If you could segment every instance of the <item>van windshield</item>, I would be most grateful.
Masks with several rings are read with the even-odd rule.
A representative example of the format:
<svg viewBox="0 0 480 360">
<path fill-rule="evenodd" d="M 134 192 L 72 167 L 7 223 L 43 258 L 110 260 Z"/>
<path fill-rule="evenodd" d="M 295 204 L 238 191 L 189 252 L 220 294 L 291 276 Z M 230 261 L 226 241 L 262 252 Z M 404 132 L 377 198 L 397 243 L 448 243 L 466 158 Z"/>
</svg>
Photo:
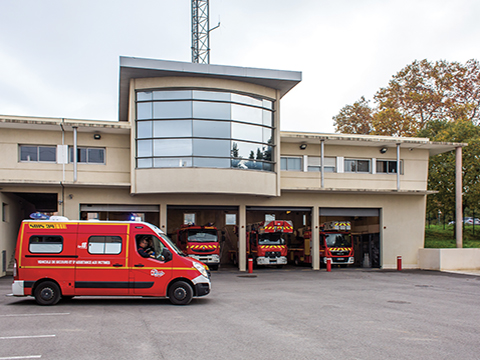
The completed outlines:
<svg viewBox="0 0 480 360">
<path fill-rule="evenodd" d="M 150 224 L 149 224 L 161 239 L 168 243 L 171 248 L 178 254 L 184 256 L 186 256 L 172 241 L 169 237 L 162 232 L 157 226 Z"/>
</svg>

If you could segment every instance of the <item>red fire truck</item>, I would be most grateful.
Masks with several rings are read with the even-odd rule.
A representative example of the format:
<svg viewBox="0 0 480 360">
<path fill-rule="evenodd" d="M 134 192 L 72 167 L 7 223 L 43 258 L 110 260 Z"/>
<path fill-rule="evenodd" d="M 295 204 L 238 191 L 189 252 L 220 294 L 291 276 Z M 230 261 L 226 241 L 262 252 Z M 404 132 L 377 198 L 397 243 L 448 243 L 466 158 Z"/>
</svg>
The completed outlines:
<svg viewBox="0 0 480 360">
<path fill-rule="evenodd" d="M 255 265 L 276 265 L 277 267 L 281 267 L 287 263 L 287 234 L 293 234 L 293 224 L 291 221 L 277 220 L 266 223 L 264 222 L 248 225 L 247 226 L 247 242 L 246 247 L 247 257 L 252 257 Z"/>
<path fill-rule="evenodd" d="M 320 259 L 321 263 L 326 264 L 327 258 L 331 258 L 331 264 L 337 264 L 343 266 L 354 263 L 354 259 L 353 240 L 350 232 L 351 230 L 351 223 L 348 221 L 332 221 L 322 225 L 320 232 Z M 311 229 L 304 232 L 304 245 L 294 248 L 290 248 L 289 253 L 289 259 L 297 265 L 301 263 L 312 264 L 311 247 Z"/>
<path fill-rule="evenodd" d="M 208 265 L 213 270 L 217 270 L 220 263 L 220 245 L 218 237 L 218 231 L 216 227 L 212 226 L 183 225 L 180 229 L 177 230 L 176 237 L 176 245 L 188 256 L 198 260 Z"/>
</svg>

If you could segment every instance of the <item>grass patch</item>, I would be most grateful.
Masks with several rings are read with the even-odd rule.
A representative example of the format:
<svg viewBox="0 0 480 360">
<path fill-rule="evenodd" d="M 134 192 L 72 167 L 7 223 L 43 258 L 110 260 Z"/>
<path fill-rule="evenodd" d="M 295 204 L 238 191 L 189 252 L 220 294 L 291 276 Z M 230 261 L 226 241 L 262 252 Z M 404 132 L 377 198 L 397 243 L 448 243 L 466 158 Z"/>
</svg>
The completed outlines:
<svg viewBox="0 0 480 360">
<path fill-rule="evenodd" d="M 445 225 L 445 229 L 443 225 L 427 225 L 425 231 L 425 241 L 424 248 L 456 248 L 456 243 L 454 231 L 454 225 Z M 463 229 L 463 248 L 480 248 L 480 225 L 472 226 L 474 225 L 465 225 Z"/>
</svg>

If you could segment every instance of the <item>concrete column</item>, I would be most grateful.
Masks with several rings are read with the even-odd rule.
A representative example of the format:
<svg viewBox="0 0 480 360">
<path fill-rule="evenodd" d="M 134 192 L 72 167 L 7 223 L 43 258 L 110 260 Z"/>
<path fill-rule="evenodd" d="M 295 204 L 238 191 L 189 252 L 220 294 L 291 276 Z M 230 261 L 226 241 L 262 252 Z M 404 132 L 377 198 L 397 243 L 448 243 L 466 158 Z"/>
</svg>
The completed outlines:
<svg viewBox="0 0 480 360">
<path fill-rule="evenodd" d="M 463 248 L 463 232 L 462 227 L 463 223 L 462 194 L 463 190 L 462 177 L 462 147 L 458 146 L 455 150 L 455 188 L 456 218 L 455 222 L 456 230 L 456 248 Z"/>
<path fill-rule="evenodd" d="M 238 259 L 239 271 L 246 271 L 246 205 L 240 205 L 239 208 L 238 241 L 238 254 L 239 258 Z"/>
<path fill-rule="evenodd" d="M 159 225 L 160 229 L 167 233 L 167 206 L 165 203 L 161 203 L 163 204 L 160 204 L 160 208 Z"/>
<path fill-rule="evenodd" d="M 313 270 L 320 270 L 320 251 L 319 218 L 319 210 L 318 206 L 314 206 L 312 210 L 312 266 Z"/>
</svg>

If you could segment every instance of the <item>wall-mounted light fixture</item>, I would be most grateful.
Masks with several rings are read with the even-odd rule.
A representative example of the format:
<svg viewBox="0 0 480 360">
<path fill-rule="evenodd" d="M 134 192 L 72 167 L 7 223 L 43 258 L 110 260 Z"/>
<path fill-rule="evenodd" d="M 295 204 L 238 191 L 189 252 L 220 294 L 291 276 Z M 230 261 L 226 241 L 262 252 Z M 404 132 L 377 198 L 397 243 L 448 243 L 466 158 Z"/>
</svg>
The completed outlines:
<svg viewBox="0 0 480 360">
<path fill-rule="evenodd" d="M 388 150 L 388 148 L 387 147 L 383 147 L 379 150 L 381 154 L 385 154 Z"/>
<path fill-rule="evenodd" d="M 302 144 L 298 147 L 302 150 L 305 150 L 307 148 L 307 144 Z"/>
<path fill-rule="evenodd" d="M 94 134 L 93 137 L 95 140 L 100 140 L 101 139 L 101 135 L 99 134 Z"/>
<path fill-rule="evenodd" d="M 69 194 L 68 197 L 68 199 L 71 199 L 69 200 L 73 199 L 74 195 L 73 194 Z"/>
</svg>

